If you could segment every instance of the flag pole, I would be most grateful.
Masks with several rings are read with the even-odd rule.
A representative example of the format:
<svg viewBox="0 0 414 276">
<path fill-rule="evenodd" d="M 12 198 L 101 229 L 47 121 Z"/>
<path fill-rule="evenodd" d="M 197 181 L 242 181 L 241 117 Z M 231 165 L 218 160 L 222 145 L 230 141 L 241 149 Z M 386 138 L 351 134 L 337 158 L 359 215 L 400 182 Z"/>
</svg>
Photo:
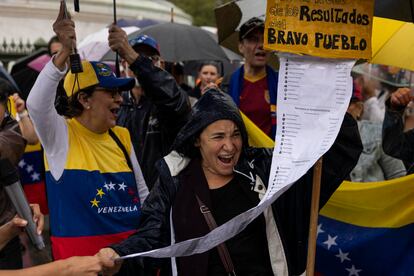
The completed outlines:
<svg viewBox="0 0 414 276">
<path fill-rule="evenodd" d="M 313 276 L 315 268 L 316 243 L 317 235 L 317 227 L 319 210 L 320 192 L 321 182 L 322 166 L 322 162 L 323 156 L 315 163 L 313 170 L 313 176 L 312 197 L 310 215 L 310 220 L 308 242 L 307 264 L 306 271 L 306 276 Z"/>
<path fill-rule="evenodd" d="M 115 54 L 115 73 L 117 77 L 120 77 L 120 71 L 119 56 L 117 51 Z M 113 0 L 113 11 L 114 25 L 117 25 L 117 23 L 116 0 Z"/>
</svg>

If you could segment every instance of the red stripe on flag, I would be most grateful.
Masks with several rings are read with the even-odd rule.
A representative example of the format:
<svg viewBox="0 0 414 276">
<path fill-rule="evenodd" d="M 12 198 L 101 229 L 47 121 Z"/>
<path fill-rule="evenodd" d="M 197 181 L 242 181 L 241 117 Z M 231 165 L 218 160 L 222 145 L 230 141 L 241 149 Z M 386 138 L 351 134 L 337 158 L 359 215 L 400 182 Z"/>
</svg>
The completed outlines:
<svg viewBox="0 0 414 276">
<path fill-rule="evenodd" d="M 29 203 L 36 203 L 40 205 L 41 212 L 44 214 L 48 214 L 49 212 L 47 204 L 46 194 L 45 189 L 45 185 L 43 181 L 35 183 L 22 186 L 24 190 Z"/>
<path fill-rule="evenodd" d="M 55 260 L 63 259 L 74 256 L 92 256 L 96 254 L 100 249 L 112 244 L 117 243 L 125 239 L 135 232 L 137 230 L 132 230 L 126 232 L 115 234 L 104 235 L 94 236 L 70 237 L 51 237 L 52 248 L 53 256 Z"/>
</svg>

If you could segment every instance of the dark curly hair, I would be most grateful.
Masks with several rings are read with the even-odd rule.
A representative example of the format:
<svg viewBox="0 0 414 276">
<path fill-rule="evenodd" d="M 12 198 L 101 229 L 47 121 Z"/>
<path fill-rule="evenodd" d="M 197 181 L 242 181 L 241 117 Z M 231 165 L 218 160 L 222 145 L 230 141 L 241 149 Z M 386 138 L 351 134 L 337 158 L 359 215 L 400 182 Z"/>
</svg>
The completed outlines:
<svg viewBox="0 0 414 276">
<path fill-rule="evenodd" d="M 95 91 L 96 85 L 83 89 L 69 97 L 66 94 L 64 90 L 62 92 L 63 87 L 59 86 L 58 85 L 58 89 L 57 93 L 58 95 L 55 102 L 55 107 L 58 113 L 63 116 L 70 118 L 77 117 L 81 115 L 84 109 L 81 103 L 79 102 L 78 97 L 80 93 L 85 93 L 89 98 L 93 93 Z"/>
</svg>

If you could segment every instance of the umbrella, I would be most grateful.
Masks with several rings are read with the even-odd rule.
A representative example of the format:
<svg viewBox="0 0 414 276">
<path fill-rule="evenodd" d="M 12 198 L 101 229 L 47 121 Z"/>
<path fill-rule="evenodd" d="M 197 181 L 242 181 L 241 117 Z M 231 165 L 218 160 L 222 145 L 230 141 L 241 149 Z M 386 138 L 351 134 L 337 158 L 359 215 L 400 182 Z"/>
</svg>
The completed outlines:
<svg viewBox="0 0 414 276">
<path fill-rule="evenodd" d="M 414 80 L 412 77 L 413 72 L 406 70 L 401 70 L 396 67 L 365 63 L 353 66 L 352 71 L 359 74 L 366 76 L 371 79 L 375 80 L 393 87 L 405 87 L 412 86 L 411 80 Z"/>
<path fill-rule="evenodd" d="M 215 15 L 217 28 L 218 42 L 225 47 L 235 52 L 238 52 L 238 41 L 239 43 L 238 33 L 240 26 L 253 17 L 257 17 L 264 20 L 266 11 L 266 0 L 243 0 L 237 1 L 230 2 L 219 7 L 215 9 Z"/>
<path fill-rule="evenodd" d="M 218 7 L 215 10 L 215 14 L 218 40 L 219 44 L 227 48 L 236 53 L 238 53 L 239 38 L 238 34 L 240 26 L 253 17 L 257 17 L 265 20 L 267 0 L 241 0 L 239 1 L 233 1 Z M 268 64 L 276 70 L 278 70 L 279 64 L 278 58 L 275 54 L 271 54 Z"/>
<path fill-rule="evenodd" d="M 165 23 L 165 21 L 161 21 L 152 19 L 144 19 L 140 20 L 134 19 L 120 19 L 118 20 L 117 21 L 117 26 L 121 27 L 125 27 L 134 26 L 140 28 L 140 29 L 143 28 L 153 25 L 159 24 L 161 23 Z"/>
<path fill-rule="evenodd" d="M 11 75 L 18 85 L 19 89 L 20 87 L 21 95 L 20 95 L 25 101 L 27 97 L 39 74 L 39 71 L 28 66 L 30 63 L 40 57 L 48 53 L 47 48 L 41 48 L 31 54 L 16 61 L 11 70 Z"/>
<path fill-rule="evenodd" d="M 208 32 L 198 27 L 175 23 L 162 23 L 164 24 L 153 25 L 129 34 L 129 38 L 132 38 L 142 34 L 148 35 L 154 38 L 159 43 L 161 55 L 165 61 L 174 62 L 197 60 L 229 61 L 222 48 L 217 43 L 208 33 Z M 114 54 L 110 51 L 101 60 L 114 60 Z"/>
<path fill-rule="evenodd" d="M 104 55 L 110 51 L 111 51 L 108 44 L 108 28 L 105 28 L 98 31 L 87 36 L 79 43 L 78 48 L 78 52 L 82 59 L 86 59 L 92 61 L 97 61 L 101 60 Z M 121 28 L 128 34 L 129 34 L 140 29 L 134 26 Z"/>
<path fill-rule="evenodd" d="M 44 54 L 40 56 L 28 63 L 28 67 L 38 72 L 42 71 L 42 70 L 45 66 L 50 60 L 52 58 L 48 55 L 50 54 Z"/>
<path fill-rule="evenodd" d="M 414 22 L 414 0 L 376 0 L 375 3 L 374 15 L 380 17 L 393 19 L 403 21 L 410 22 Z"/>
<path fill-rule="evenodd" d="M 372 56 L 371 63 L 381 64 L 394 66 L 414 71 L 414 24 L 395 20 L 382 18 L 378 17 L 374 17 L 372 35 Z"/>
<path fill-rule="evenodd" d="M 243 57 L 238 54 L 238 53 L 231 50 L 222 46 L 221 46 L 227 57 L 230 62 L 237 61 L 242 61 L 243 59 Z M 218 43 L 217 30 L 216 28 L 210 27 L 201 27 L 202 29 L 207 31 L 210 36 Z"/>
<path fill-rule="evenodd" d="M 15 91 L 20 91 L 20 90 L 14 80 L 6 70 L 3 66 L 0 65 L 0 78 L 4 79 L 8 81 L 9 81 Z"/>
</svg>

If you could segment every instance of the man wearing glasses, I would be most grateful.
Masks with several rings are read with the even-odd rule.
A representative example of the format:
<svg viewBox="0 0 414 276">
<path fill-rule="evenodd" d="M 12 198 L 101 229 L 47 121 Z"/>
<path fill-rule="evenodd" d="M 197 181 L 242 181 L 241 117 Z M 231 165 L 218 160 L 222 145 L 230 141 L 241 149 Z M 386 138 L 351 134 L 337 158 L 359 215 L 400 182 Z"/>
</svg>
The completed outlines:
<svg viewBox="0 0 414 276">
<path fill-rule="evenodd" d="M 276 108 L 277 92 L 278 74 L 272 68 L 267 65 L 269 59 L 270 53 L 263 49 L 264 21 L 254 16 L 240 27 L 239 36 L 239 43 L 238 47 L 245 60 L 245 64 L 232 74 L 229 85 L 228 92 L 244 114 L 248 117 L 264 132 L 274 140 L 276 128 Z"/>
<path fill-rule="evenodd" d="M 190 110 L 187 94 L 177 85 L 172 75 L 162 69 L 159 47 L 157 43 L 152 37 L 145 35 L 140 35 L 129 41 L 129 45 L 140 55 L 140 59 L 128 66 L 127 60 L 122 62 L 127 76 L 135 77 L 135 87 L 129 91 L 122 94 L 123 100 L 120 110 L 118 114 L 117 124 L 125 127 L 129 129 L 131 135 L 131 139 L 145 178 L 148 188 L 152 188 L 157 178 L 157 173 L 155 167 L 155 162 L 167 154 L 172 143 L 178 131 L 185 123 Z M 114 27 L 113 31 L 122 32 Z"/>
</svg>

